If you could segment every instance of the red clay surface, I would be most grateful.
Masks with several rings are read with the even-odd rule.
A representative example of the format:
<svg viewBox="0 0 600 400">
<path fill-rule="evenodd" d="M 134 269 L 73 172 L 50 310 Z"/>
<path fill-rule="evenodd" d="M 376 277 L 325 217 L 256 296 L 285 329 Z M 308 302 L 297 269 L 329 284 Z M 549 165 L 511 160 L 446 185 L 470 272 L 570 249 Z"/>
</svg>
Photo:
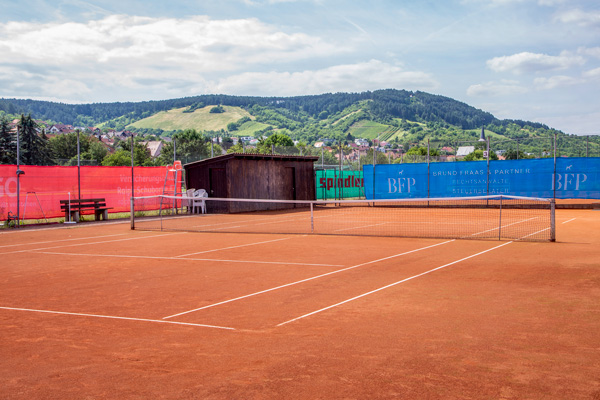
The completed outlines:
<svg viewBox="0 0 600 400">
<path fill-rule="evenodd" d="M 600 399 L 600 210 L 557 210 L 557 243 L 252 234 L 159 232 L 130 231 L 128 224 L 82 224 L 69 228 L 0 232 L 0 399 L 356 399 L 375 398 L 428 399 Z"/>
</svg>

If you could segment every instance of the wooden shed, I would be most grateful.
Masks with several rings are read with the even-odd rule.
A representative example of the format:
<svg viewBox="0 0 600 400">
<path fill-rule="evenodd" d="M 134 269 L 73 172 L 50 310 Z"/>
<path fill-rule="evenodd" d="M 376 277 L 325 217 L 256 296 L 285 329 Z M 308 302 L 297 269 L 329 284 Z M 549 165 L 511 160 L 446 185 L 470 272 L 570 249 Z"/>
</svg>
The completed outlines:
<svg viewBox="0 0 600 400">
<path fill-rule="evenodd" d="M 186 188 L 206 189 L 209 197 L 228 198 L 294 200 L 316 200 L 316 192 L 314 164 L 319 157 L 307 156 L 297 156 L 232 153 L 195 162 L 184 165 Z M 246 203 L 244 207 L 240 207 L 240 203 L 223 203 L 219 204 L 208 201 L 207 206 L 207 212 L 231 212 L 248 211 L 249 205 L 256 210 L 272 209 L 268 203 Z M 280 205 L 275 209 L 289 208 Z"/>
</svg>

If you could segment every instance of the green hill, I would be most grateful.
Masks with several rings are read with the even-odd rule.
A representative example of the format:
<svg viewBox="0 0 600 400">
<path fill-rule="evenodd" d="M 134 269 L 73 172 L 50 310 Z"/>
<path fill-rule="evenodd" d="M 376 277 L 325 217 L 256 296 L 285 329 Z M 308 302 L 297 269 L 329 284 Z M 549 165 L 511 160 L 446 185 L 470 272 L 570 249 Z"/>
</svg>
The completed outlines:
<svg viewBox="0 0 600 400">
<path fill-rule="evenodd" d="M 437 146 L 456 146 L 465 141 L 478 140 L 482 126 L 487 136 L 494 141 L 519 141 L 521 150 L 535 152 L 546 149 L 555 133 L 559 136 L 560 144 L 569 150 L 568 155 L 583 155 L 589 146 L 573 135 L 567 135 L 540 123 L 516 120 L 499 120 L 491 114 L 450 98 L 423 92 L 387 89 L 370 92 L 325 94 L 313 96 L 279 97 L 260 97 L 217 95 L 206 95 L 159 101 L 120 103 L 69 104 L 17 99 L 0 99 L 0 117 L 31 113 L 36 119 L 79 126 L 97 126 L 103 129 L 134 130 L 139 134 L 168 135 L 180 130 L 191 129 L 212 134 L 243 136 L 262 136 L 277 131 L 308 144 L 327 138 L 337 142 L 363 138 L 370 140 L 378 138 L 406 148 L 416 145 L 424 145 L 429 141 Z M 596 138 L 590 141 L 593 155 L 600 147 Z M 221 107 L 224 112 L 210 113 L 215 106 Z"/>
</svg>

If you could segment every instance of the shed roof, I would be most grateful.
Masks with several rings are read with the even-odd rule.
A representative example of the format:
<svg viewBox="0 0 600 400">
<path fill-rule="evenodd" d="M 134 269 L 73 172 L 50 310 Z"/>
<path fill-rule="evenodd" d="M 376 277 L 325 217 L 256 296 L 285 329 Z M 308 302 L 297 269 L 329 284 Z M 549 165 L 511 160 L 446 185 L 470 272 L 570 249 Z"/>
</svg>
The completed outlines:
<svg viewBox="0 0 600 400">
<path fill-rule="evenodd" d="M 300 161 L 313 162 L 317 161 L 320 157 L 312 156 L 298 156 L 288 155 L 266 154 L 242 153 L 231 153 L 185 164 L 184 167 L 188 167 L 211 163 L 218 161 L 223 161 L 231 159 L 265 160 L 294 161 Z"/>
</svg>

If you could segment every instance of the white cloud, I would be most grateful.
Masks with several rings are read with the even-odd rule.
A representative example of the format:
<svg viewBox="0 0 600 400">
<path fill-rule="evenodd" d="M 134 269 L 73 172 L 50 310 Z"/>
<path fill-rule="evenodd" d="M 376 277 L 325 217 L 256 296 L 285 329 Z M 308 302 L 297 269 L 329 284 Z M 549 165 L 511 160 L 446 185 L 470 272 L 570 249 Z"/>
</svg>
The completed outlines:
<svg viewBox="0 0 600 400">
<path fill-rule="evenodd" d="M 566 3 L 567 0 L 538 0 L 538 4 L 542 6 L 553 6 L 561 4 Z"/>
<path fill-rule="evenodd" d="M 583 77 L 587 79 L 595 80 L 600 78 L 600 68 L 596 68 L 591 70 L 583 72 Z"/>
<path fill-rule="evenodd" d="M 388 64 L 375 60 L 363 63 L 333 66 L 328 68 L 312 71 L 292 72 L 250 72 L 228 77 L 216 82 L 210 91 L 217 93 L 255 94 L 259 92 L 265 95 L 284 96 L 290 96 L 300 94 L 318 94 L 328 92 L 355 92 L 385 88 L 395 88 L 429 90 L 437 88 L 439 84 L 431 75 L 418 71 L 407 71 L 397 66 Z"/>
<path fill-rule="evenodd" d="M 590 48 L 582 47 L 577 50 L 578 55 L 579 54 L 585 55 L 600 59 L 600 47 L 594 47 Z"/>
<path fill-rule="evenodd" d="M 42 62 L 53 65 L 69 65 L 87 63 L 125 63 L 129 64 L 142 63 L 158 66 L 186 65 L 202 71 L 213 71 L 232 70 L 251 64 L 290 62 L 308 57 L 328 56 L 348 50 L 342 46 L 336 46 L 316 37 L 301 33 L 287 34 L 255 19 L 215 20 L 202 16 L 178 19 L 137 17 L 114 15 L 100 20 L 79 23 L 75 22 L 42 24 L 13 22 L 0 25 L 0 48 L 9 49 L 4 58 L 16 62 Z"/>
<path fill-rule="evenodd" d="M 537 89 L 542 90 L 547 90 L 554 89 L 560 87 L 570 86 L 583 82 L 579 79 L 562 75 L 558 75 L 547 78 L 543 77 L 534 79 L 534 85 Z"/>
<path fill-rule="evenodd" d="M 489 68 L 495 72 L 511 72 L 516 74 L 531 73 L 550 70 L 559 70 L 566 69 L 573 66 L 582 65 L 585 61 L 583 57 L 566 54 L 562 54 L 559 56 L 552 56 L 544 54 L 525 52 L 508 56 L 496 57 L 489 60 L 486 63 Z"/>
<path fill-rule="evenodd" d="M 563 11 L 559 13 L 555 16 L 555 19 L 561 22 L 569 24 L 570 23 L 585 27 L 600 27 L 600 11 L 590 11 L 592 10 L 585 11 L 578 9 L 571 9 L 573 10 Z"/>
<path fill-rule="evenodd" d="M 504 80 L 500 82 L 489 82 L 482 84 L 471 85 L 467 90 L 467 95 L 472 96 L 492 97 L 499 96 L 503 96 L 526 93 L 529 90 L 516 81 Z"/>
</svg>

